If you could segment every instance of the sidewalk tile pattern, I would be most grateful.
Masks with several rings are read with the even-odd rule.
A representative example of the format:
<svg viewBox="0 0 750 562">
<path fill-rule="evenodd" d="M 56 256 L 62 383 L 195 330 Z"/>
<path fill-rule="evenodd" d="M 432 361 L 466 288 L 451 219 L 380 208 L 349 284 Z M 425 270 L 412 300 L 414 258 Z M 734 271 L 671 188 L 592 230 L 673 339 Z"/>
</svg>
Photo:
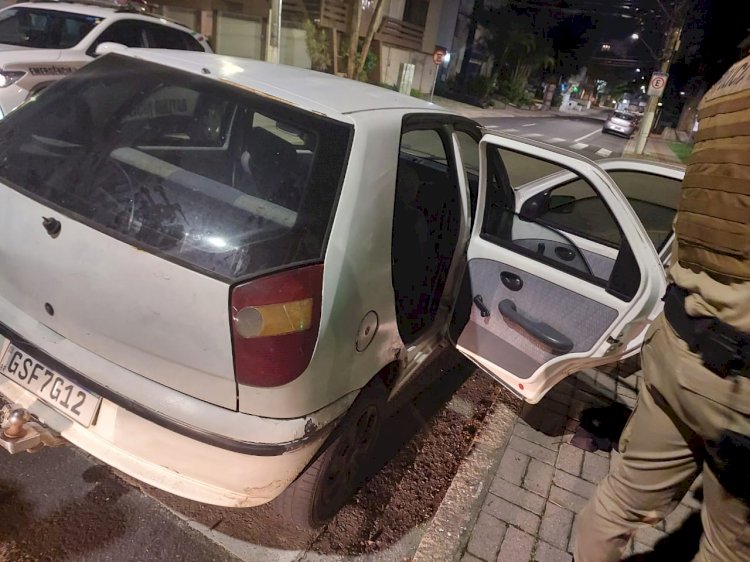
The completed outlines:
<svg viewBox="0 0 750 562">
<path fill-rule="evenodd" d="M 588 408 L 608 405 L 614 400 L 633 408 L 640 378 L 635 360 L 628 360 L 614 367 L 598 370 L 590 369 L 571 377 L 556 387 L 537 405 L 524 405 L 476 523 L 471 533 L 462 562 L 570 562 L 573 545 L 572 530 L 576 514 L 581 510 L 609 470 L 611 458 L 618 453 L 585 452 L 569 444 L 577 428 L 581 412 Z M 700 506 L 689 497 L 657 527 L 647 526 L 639 530 L 627 550 L 626 555 L 648 552 L 662 539 L 675 530 Z"/>
</svg>

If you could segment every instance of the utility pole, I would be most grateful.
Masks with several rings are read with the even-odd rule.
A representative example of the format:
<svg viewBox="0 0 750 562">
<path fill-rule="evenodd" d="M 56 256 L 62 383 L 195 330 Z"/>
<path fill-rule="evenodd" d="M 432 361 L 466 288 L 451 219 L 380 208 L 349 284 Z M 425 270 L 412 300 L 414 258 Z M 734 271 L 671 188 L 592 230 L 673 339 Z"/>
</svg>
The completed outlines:
<svg viewBox="0 0 750 562">
<path fill-rule="evenodd" d="M 280 45 L 281 23 L 282 0 L 271 0 L 271 6 L 269 11 L 268 26 L 265 61 L 278 64 L 280 61 Z"/>
<path fill-rule="evenodd" d="M 661 59 L 660 71 L 664 73 L 668 74 L 673 59 L 679 49 L 681 36 L 687 12 L 688 0 L 684 0 L 680 6 L 676 7 L 674 14 L 670 19 L 669 29 L 666 34 Z M 643 154 L 654 120 L 660 96 L 656 95 L 651 95 L 641 124 L 636 142 L 635 153 L 639 155 Z"/>
</svg>

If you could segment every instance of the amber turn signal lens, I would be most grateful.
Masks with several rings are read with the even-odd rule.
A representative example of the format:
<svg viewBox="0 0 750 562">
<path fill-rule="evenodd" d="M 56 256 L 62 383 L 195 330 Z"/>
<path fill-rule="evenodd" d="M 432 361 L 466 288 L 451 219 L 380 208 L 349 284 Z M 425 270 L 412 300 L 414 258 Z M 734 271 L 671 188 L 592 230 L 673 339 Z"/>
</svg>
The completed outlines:
<svg viewBox="0 0 750 562">
<path fill-rule="evenodd" d="M 312 323 L 313 299 L 308 298 L 301 300 L 283 303 L 245 307 L 236 313 L 235 319 L 237 332 L 243 338 L 251 338 L 281 335 L 304 331 L 309 329 Z"/>
</svg>

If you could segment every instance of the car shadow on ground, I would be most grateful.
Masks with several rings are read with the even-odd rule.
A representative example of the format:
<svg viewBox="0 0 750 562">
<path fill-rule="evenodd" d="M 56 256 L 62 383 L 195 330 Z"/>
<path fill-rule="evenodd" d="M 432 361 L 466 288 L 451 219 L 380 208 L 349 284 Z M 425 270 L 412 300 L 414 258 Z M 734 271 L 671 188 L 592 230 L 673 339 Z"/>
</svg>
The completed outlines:
<svg viewBox="0 0 750 562">
<path fill-rule="evenodd" d="M 119 499 L 130 491 L 129 487 L 115 477 L 105 467 L 95 467 L 84 472 L 84 481 L 95 484 L 80 500 L 63 504 L 56 509 L 41 516 L 31 503 L 16 488 L 12 481 L 0 481 L 0 560 L 45 560 L 80 559 L 87 554 L 121 537 L 126 532 L 122 522 L 126 518 Z M 93 533 L 83 531 L 84 521 L 94 525 L 98 531 Z"/>
<path fill-rule="evenodd" d="M 241 549 L 254 560 L 260 557 L 260 550 L 253 556 L 253 548 L 261 547 L 292 551 L 309 550 L 320 554 L 351 555 L 381 552 L 401 542 L 409 542 L 420 525 L 432 517 L 451 482 L 460 462 L 470 448 L 474 436 L 501 389 L 455 351 L 447 350 L 439 355 L 420 378 L 420 385 L 407 389 L 409 399 L 398 402 L 402 405 L 391 412 L 382 430 L 371 465 L 371 476 L 354 497 L 325 528 L 314 531 L 299 529 L 281 519 L 269 505 L 246 509 L 222 508 L 195 503 L 137 483 L 145 491 L 182 516 L 242 543 Z"/>
</svg>

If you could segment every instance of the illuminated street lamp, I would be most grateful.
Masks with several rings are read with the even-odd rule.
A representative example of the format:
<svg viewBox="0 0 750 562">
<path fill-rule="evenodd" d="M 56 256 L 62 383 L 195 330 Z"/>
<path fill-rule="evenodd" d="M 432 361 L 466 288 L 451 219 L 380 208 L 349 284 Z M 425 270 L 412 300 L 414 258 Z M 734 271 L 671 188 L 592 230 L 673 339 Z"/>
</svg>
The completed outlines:
<svg viewBox="0 0 750 562">
<path fill-rule="evenodd" d="M 659 60 L 660 57 L 656 55 L 656 54 L 649 44 L 643 39 L 641 37 L 639 34 L 635 32 L 631 34 L 630 38 L 635 41 L 636 41 L 640 40 L 646 47 L 651 55 L 654 59 L 655 60 Z"/>
</svg>

